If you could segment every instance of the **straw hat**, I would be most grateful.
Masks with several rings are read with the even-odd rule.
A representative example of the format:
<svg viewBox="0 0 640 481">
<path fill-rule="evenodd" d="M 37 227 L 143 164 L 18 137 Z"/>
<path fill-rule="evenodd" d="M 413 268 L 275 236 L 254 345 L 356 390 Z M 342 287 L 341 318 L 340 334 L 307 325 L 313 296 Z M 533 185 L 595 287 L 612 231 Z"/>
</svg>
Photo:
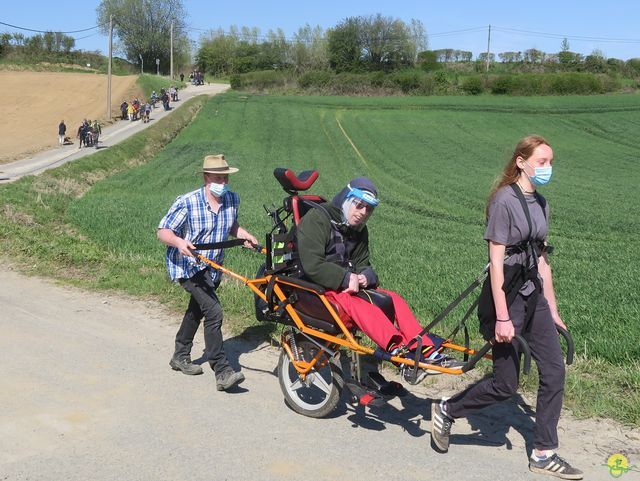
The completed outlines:
<svg viewBox="0 0 640 481">
<path fill-rule="evenodd" d="M 203 162 L 203 166 L 202 173 L 223 174 L 229 174 L 237 172 L 240 170 L 234 167 L 230 167 L 226 161 L 223 154 L 218 154 L 214 155 L 206 155 Z"/>
</svg>

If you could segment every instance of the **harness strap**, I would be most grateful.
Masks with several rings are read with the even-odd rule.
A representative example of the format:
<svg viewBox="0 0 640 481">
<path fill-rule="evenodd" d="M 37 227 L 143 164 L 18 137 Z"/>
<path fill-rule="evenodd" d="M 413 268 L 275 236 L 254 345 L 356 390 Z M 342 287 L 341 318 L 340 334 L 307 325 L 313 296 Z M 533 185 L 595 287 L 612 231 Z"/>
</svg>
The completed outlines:
<svg viewBox="0 0 640 481">
<path fill-rule="evenodd" d="M 527 247 L 526 251 L 529 252 L 533 260 L 532 267 L 529 269 L 529 258 L 527 258 L 525 267 L 526 273 L 524 281 L 531 280 L 535 287 L 534 291 L 527 297 L 527 310 L 524 322 L 523 333 L 529 330 L 539 295 L 542 288 L 538 275 L 538 267 L 539 252 L 534 248 L 538 246 L 538 241 L 533 238 L 533 231 L 530 212 L 524 195 L 519 187 L 514 184 L 510 184 L 510 186 L 519 200 L 525 215 L 529 228 L 529 237 L 527 241 Z M 541 207 L 546 220 L 546 211 L 540 196 L 535 191 L 534 196 Z"/>
</svg>

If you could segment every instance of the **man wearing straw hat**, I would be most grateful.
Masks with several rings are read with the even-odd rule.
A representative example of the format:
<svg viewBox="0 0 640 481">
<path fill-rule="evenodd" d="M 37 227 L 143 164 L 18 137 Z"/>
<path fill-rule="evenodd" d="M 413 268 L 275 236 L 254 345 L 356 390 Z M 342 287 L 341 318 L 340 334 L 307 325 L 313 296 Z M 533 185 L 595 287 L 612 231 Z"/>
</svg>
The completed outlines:
<svg viewBox="0 0 640 481">
<path fill-rule="evenodd" d="M 217 391 L 229 390 L 244 380 L 244 375 L 231 367 L 224 352 L 222 331 L 223 311 L 216 293 L 222 273 L 194 260 L 190 249 L 194 249 L 194 244 L 220 242 L 227 240 L 230 235 L 247 241 L 245 245 L 257 244 L 256 238 L 238 224 L 239 195 L 228 189 L 229 175 L 239 170 L 228 165 L 222 154 L 205 156 L 203 164 L 204 185 L 195 191 L 179 196 L 160 222 L 157 232 L 158 239 L 167 245 L 166 262 L 171 279 L 179 283 L 192 296 L 175 339 L 175 351 L 170 363 L 172 369 L 191 375 L 202 374 L 202 368 L 192 363 L 190 355 L 195 334 L 203 317 L 204 321 L 205 356 L 215 374 Z M 219 264 L 223 263 L 224 253 L 222 249 L 199 251 L 204 256 Z"/>
</svg>

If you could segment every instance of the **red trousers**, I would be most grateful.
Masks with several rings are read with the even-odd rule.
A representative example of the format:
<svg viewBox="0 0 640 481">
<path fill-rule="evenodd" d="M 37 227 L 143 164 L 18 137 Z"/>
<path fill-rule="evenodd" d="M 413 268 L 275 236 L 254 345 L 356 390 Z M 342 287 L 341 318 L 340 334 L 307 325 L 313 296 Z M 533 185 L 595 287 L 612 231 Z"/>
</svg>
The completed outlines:
<svg viewBox="0 0 640 481">
<path fill-rule="evenodd" d="M 401 296 L 394 292 L 382 289 L 376 289 L 391 296 L 395 311 L 395 323 L 386 316 L 380 308 L 361 298 L 345 292 L 326 291 L 326 297 L 340 306 L 358 328 L 362 331 L 379 346 L 387 350 L 391 344 L 398 346 L 406 344 L 422 331 L 422 327 L 413 314 L 407 303 Z M 431 346 L 435 344 L 425 333 L 422 337 L 423 346 Z"/>
</svg>

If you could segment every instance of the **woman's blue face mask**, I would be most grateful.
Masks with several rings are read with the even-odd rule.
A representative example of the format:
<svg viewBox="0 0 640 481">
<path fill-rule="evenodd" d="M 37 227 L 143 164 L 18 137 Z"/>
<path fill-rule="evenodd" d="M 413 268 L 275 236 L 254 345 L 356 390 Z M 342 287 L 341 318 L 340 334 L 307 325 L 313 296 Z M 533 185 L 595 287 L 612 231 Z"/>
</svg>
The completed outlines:
<svg viewBox="0 0 640 481">
<path fill-rule="evenodd" d="M 552 176 L 552 165 L 547 167 L 533 167 L 535 173 L 531 176 L 527 174 L 527 175 L 532 183 L 537 186 L 542 186 L 548 184 Z M 531 167 L 528 163 L 527 165 Z"/>
</svg>

